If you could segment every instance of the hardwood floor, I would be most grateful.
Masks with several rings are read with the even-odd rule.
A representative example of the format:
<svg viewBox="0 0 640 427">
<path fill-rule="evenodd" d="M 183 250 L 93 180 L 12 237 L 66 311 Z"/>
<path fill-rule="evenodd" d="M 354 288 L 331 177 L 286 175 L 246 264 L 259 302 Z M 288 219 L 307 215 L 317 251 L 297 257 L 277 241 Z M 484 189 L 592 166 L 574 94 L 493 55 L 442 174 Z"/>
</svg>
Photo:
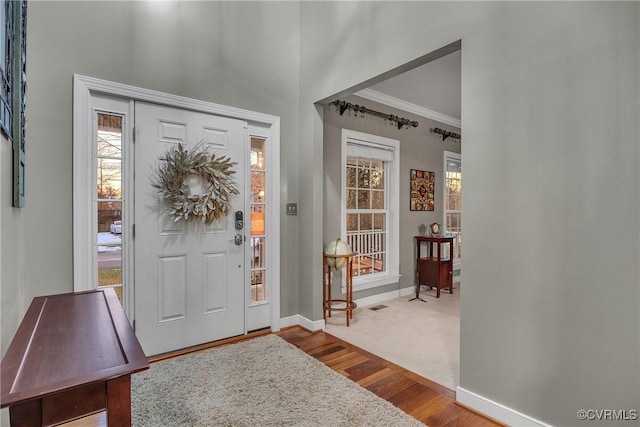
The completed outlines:
<svg viewBox="0 0 640 427">
<path fill-rule="evenodd" d="M 455 402 L 455 392 L 417 375 L 401 367 L 324 332 L 311 332 L 299 327 L 293 327 L 281 331 L 276 334 L 339 373 L 393 404 L 430 427 L 487 427 L 504 425 L 479 415 Z"/>
<path fill-rule="evenodd" d="M 275 334 L 314 357 L 332 369 L 393 404 L 430 427 L 494 427 L 503 425 L 476 413 L 455 402 L 455 393 L 451 390 L 433 382 L 364 350 L 322 331 L 313 333 L 298 326 L 294 326 L 280 331 Z M 65 427 L 106 427 L 106 417 L 104 411 L 66 424 Z M 191 351 L 198 351 L 255 337 L 269 332 L 263 331 L 252 335 L 214 343 L 189 349 Z M 186 352 L 182 351 L 154 358 L 151 363 L 167 358 L 181 355 Z"/>
</svg>

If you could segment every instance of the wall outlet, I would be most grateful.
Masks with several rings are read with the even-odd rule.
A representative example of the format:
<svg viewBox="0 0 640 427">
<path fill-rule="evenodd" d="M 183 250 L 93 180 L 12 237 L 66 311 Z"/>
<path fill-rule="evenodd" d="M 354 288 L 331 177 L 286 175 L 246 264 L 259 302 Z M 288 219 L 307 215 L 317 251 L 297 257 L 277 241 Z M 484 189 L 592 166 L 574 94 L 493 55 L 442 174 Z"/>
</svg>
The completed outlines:
<svg viewBox="0 0 640 427">
<path fill-rule="evenodd" d="M 297 215 L 297 203 L 286 203 L 286 214 L 289 215 Z"/>
</svg>

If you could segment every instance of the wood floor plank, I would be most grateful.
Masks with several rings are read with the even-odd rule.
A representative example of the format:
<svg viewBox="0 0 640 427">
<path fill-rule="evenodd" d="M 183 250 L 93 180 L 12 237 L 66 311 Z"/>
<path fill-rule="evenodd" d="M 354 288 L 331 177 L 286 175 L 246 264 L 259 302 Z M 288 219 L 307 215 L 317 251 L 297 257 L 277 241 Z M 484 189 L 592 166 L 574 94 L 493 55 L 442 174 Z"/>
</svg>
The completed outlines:
<svg viewBox="0 0 640 427">
<path fill-rule="evenodd" d="M 424 404 L 412 414 L 417 418 L 424 419 L 427 425 L 445 425 L 462 412 L 462 409 L 454 404 L 451 400 L 444 396 L 439 395 Z"/>
<path fill-rule="evenodd" d="M 393 374 L 393 372 L 389 367 L 385 367 L 379 371 L 373 373 L 357 381 L 362 387 L 367 388 L 373 384 L 377 382 L 385 382 L 387 377 Z"/>
<path fill-rule="evenodd" d="M 352 367 L 345 369 L 349 374 L 349 376 L 353 381 L 357 381 L 383 369 L 385 367 L 378 362 L 373 360 L 367 360 Z"/>
<path fill-rule="evenodd" d="M 412 414 L 419 411 L 423 405 L 428 404 L 433 399 L 439 396 L 437 393 L 421 384 L 417 383 L 389 397 L 387 400 L 407 413 Z"/>
<path fill-rule="evenodd" d="M 345 347 L 337 345 L 332 344 L 325 347 L 324 346 L 320 348 L 315 349 L 313 352 L 307 353 L 318 359 L 323 357 L 324 356 L 336 353 L 341 351 L 345 349 Z"/>
<path fill-rule="evenodd" d="M 455 392 L 364 350 L 324 332 L 312 332 L 296 327 L 275 333 L 309 354 L 314 353 L 317 359 L 336 371 L 398 407 L 430 427 L 495 427 L 504 425 L 478 414 L 455 402 Z M 339 347 L 340 351 L 330 351 Z"/>
<path fill-rule="evenodd" d="M 331 359 L 327 359 L 324 363 L 328 366 L 337 371 L 340 370 L 344 370 L 348 368 L 356 365 L 367 360 L 365 356 L 361 355 L 356 352 L 351 351 L 343 356 Z"/>
<path fill-rule="evenodd" d="M 324 363 L 326 362 L 345 355 L 352 353 L 352 350 L 351 350 L 344 348 L 340 350 L 335 352 L 323 355 L 319 357 L 315 356 L 314 357 L 320 361 Z"/>
</svg>

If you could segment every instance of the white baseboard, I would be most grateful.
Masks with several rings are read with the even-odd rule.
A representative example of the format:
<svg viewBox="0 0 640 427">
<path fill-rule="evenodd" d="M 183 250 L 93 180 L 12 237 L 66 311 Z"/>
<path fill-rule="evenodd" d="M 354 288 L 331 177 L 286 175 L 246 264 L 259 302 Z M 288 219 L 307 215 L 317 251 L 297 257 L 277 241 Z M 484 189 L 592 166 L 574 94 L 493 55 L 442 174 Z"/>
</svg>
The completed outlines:
<svg viewBox="0 0 640 427">
<path fill-rule="evenodd" d="M 360 298 L 353 301 L 359 306 L 357 307 L 367 306 L 380 303 L 402 296 L 411 294 L 415 292 L 415 286 L 405 288 L 396 290 L 374 295 L 368 297 Z"/>
<path fill-rule="evenodd" d="M 300 326 L 313 332 L 316 331 L 325 329 L 325 324 L 324 320 L 312 321 L 301 315 L 292 315 L 294 316 L 285 317 L 280 319 L 280 328 L 295 326 Z M 409 295 L 416 291 L 414 286 L 409 287 L 376 295 L 355 300 L 356 304 L 359 306 L 365 306 L 379 303 L 402 296 Z"/>
<path fill-rule="evenodd" d="M 280 328 L 298 325 L 313 332 L 319 330 L 324 330 L 325 326 L 324 320 L 312 321 L 300 315 L 295 315 L 280 319 Z"/>
<path fill-rule="evenodd" d="M 415 290 L 415 286 L 411 286 L 399 290 L 399 296 L 404 296 L 414 294 L 416 289 Z"/>
<path fill-rule="evenodd" d="M 535 419 L 511 408 L 458 386 L 456 389 L 456 400 L 460 403 L 470 408 L 504 423 L 511 426 L 528 427 L 551 427 L 550 425 Z"/>
</svg>

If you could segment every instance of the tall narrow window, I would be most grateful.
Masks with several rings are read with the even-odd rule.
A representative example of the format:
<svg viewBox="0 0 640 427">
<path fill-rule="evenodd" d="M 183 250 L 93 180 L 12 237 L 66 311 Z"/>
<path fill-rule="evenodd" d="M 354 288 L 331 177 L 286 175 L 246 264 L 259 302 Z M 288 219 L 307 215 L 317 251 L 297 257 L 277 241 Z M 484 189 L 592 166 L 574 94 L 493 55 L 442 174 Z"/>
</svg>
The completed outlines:
<svg viewBox="0 0 640 427">
<path fill-rule="evenodd" d="M 458 269 L 460 264 L 462 244 L 462 224 L 461 219 L 462 211 L 462 183 L 461 158 L 460 154 L 449 152 L 445 152 L 445 174 L 444 199 L 445 203 L 444 210 L 444 221 L 446 234 L 454 236 L 454 269 Z"/>
<path fill-rule="evenodd" d="M 122 142 L 123 130 L 123 116 L 98 112 L 96 118 L 97 122 L 96 141 L 96 159 L 97 183 L 96 194 L 97 224 L 97 243 L 96 247 L 98 268 L 97 281 L 98 288 L 110 287 L 114 288 L 121 302 L 123 302 L 123 244 L 122 239 L 125 228 L 122 220 L 123 204 L 122 188 L 123 154 Z"/>
<path fill-rule="evenodd" d="M 354 281 L 354 291 L 396 282 L 399 277 L 399 239 L 398 235 L 399 225 L 397 212 L 399 204 L 398 197 L 398 175 L 397 152 L 399 148 L 399 141 L 361 133 L 344 129 L 342 138 L 343 159 L 343 237 L 357 254 L 354 259 L 353 269 Z"/>
<path fill-rule="evenodd" d="M 265 257 L 266 243 L 266 235 L 265 224 L 266 208 L 265 197 L 266 185 L 265 143 L 265 139 L 255 138 L 251 138 L 250 165 L 251 163 L 251 198 L 250 202 L 251 208 L 251 243 L 250 247 L 251 257 L 250 263 L 251 267 L 250 278 L 251 276 L 251 303 L 257 303 L 267 300 L 266 275 L 266 261 Z"/>
<path fill-rule="evenodd" d="M 346 213 L 347 230 L 346 231 L 347 241 L 357 254 L 354 263 L 353 276 L 358 276 L 382 273 L 387 270 L 386 243 L 386 238 L 388 211 L 388 204 L 385 189 L 385 162 L 379 159 L 351 156 L 347 156 Z"/>
</svg>

